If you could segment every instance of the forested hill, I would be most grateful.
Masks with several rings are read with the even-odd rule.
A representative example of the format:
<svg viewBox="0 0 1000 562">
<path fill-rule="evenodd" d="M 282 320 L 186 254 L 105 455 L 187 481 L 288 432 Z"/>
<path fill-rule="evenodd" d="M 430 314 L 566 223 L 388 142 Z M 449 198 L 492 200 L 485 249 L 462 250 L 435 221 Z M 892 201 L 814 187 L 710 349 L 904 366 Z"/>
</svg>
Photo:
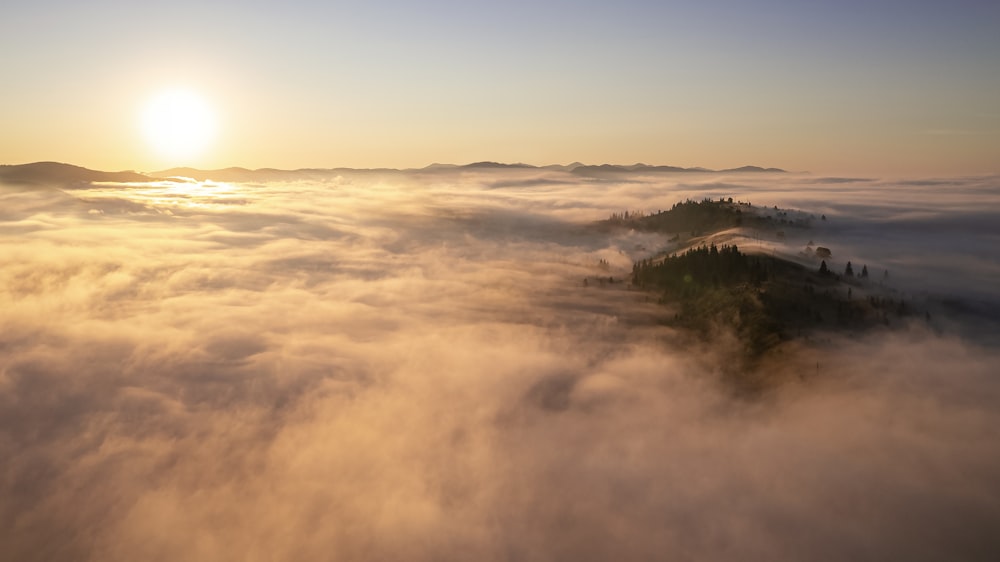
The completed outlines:
<svg viewBox="0 0 1000 562">
<path fill-rule="evenodd" d="M 632 284 L 638 288 L 659 293 L 660 303 L 676 305 L 678 310 L 670 323 L 690 330 L 705 338 L 710 338 L 723 329 L 732 329 L 742 346 L 738 352 L 746 367 L 783 341 L 808 336 L 820 330 L 855 331 L 891 326 L 914 312 L 906 303 L 880 284 L 868 280 L 866 267 L 861 275 L 840 276 L 826 270 L 824 261 L 818 270 L 772 256 L 744 254 L 736 245 L 721 246 L 710 245 L 691 249 L 679 254 L 636 262 L 632 274 Z"/>
<path fill-rule="evenodd" d="M 760 207 L 755 207 L 749 202 L 733 201 L 732 197 L 718 200 L 706 199 L 699 201 L 688 200 L 674 204 L 669 210 L 659 210 L 652 213 L 644 211 L 627 211 L 612 214 L 603 224 L 608 227 L 626 227 L 638 230 L 671 233 L 687 232 L 695 236 L 702 234 L 709 234 L 725 229 L 743 226 L 780 228 L 787 227 L 808 227 L 811 219 L 810 215 Z"/>
</svg>

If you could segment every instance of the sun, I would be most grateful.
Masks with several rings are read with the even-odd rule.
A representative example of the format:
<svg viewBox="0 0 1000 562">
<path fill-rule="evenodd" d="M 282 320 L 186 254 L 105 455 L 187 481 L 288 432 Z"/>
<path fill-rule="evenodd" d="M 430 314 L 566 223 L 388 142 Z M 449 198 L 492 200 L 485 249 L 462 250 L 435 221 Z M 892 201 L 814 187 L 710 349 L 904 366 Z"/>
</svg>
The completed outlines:
<svg viewBox="0 0 1000 562">
<path fill-rule="evenodd" d="M 162 158 L 176 162 L 193 159 L 202 155 L 214 141 L 217 130 L 217 122 L 213 110 L 203 97 L 191 90 L 178 88 L 163 91 L 151 98 L 143 108 L 141 122 L 143 134 L 157 154 Z"/>
</svg>

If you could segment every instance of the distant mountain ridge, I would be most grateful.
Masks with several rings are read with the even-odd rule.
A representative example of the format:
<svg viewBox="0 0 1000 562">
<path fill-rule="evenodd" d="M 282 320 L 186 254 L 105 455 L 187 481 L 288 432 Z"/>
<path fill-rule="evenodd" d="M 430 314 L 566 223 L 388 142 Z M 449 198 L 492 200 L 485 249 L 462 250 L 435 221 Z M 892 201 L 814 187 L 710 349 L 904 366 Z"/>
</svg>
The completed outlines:
<svg viewBox="0 0 1000 562">
<path fill-rule="evenodd" d="M 603 164 L 597 165 L 588 165 L 577 162 L 566 165 L 557 164 L 540 166 L 522 163 L 506 163 L 491 161 L 481 161 L 461 165 L 455 164 L 434 163 L 422 168 L 395 169 L 391 168 L 312 168 L 292 170 L 282 170 L 270 168 L 251 170 L 244 168 L 228 168 L 216 170 L 199 170 L 191 168 L 174 168 L 151 173 L 150 176 L 161 177 L 182 176 L 197 179 L 206 174 L 215 174 L 213 178 L 222 181 L 238 178 L 242 179 L 249 175 L 262 176 L 306 176 L 342 172 L 432 172 L 474 170 L 511 170 L 516 169 L 555 170 L 571 172 L 579 174 L 594 173 L 637 173 L 655 172 L 678 173 L 787 173 L 786 170 L 772 167 L 766 168 L 751 165 L 719 170 L 697 167 L 688 168 L 664 165 L 650 165 L 639 163 L 628 165 Z"/>
<path fill-rule="evenodd" d="M 588 165 L 577 162 L 566 165 L 537 166 L 529 164 L 481 161 L 462 165 L 436 163 L 422 168 L 401 169 L 381 168 L 307 168 L 292 170 L 269 168 L 251 169 L 238 167 L 210 170 L 181 167 L 146 173 L 141 173 L 129 170 L 114 172 L 100 171 L 58 162 L 40 162 L 17 165 L 0 165 L 0 182 L 16 184 L 63 184 L 102 182 L 144 182 L 176 178 L 189 178 L 199 181 L 287 181 L 315 179 L 333 174 L 354 173 L 427 173 L 465 171 L 516 170 L 548 170 L 561 171 L 584 176 L 597 176 L 642 173 L 786 173 L 783 169 L 749 166 L 720 170 L 713 170 L 697 167 L 689 168 L 638 163 L 630 165 L 618 165 L 610 164 Z"/>
<path fill-rule="evenodd" d="M 24 184 L 36 184 L 57 183 L 64 184 L 82 182 L 146 182 L 152 180 L 149 176 L 133 171 L 108 172 L 92 170 L 78 166 L 55 162 L 38 162 L 22 165 L 0 165 L 0 182 Z"/>
</svg>

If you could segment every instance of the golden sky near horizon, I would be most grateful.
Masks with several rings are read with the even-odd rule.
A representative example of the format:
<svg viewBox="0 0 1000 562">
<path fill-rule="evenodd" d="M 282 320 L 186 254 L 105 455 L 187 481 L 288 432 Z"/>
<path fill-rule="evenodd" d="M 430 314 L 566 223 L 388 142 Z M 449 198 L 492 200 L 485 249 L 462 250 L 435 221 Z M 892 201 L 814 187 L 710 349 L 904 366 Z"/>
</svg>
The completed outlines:
<svg viewBox="0 0 1000 562">
<path fill-rule="evenodd" d="M 0 61 L 7 76 L 0 108 L 0 162 L 62 161 L 99 169 L 148 171 L 183 165 L 202 167 L 420 167 L 434 162 L 645 163 L 724 168 L 750 164 L 829 173 L 908 174 L 984 174 L 1000 172 L 1000 40 L 995 32 L 1000 12 L 992 3 L 964 1 L 943 7 L 927 2 L 848 3 L 805 8 L 789 2 L 767 1 L 750 6 L 736 2 L 602 5 L 598 3 L 426 4 L 380 3 L 358 6 L 304 2 L 274 6 L 222 3 L 207 7 L 185 2 L 124 8 L 112 3 L 41 2 L 11 7 L 0 26 Z M 169 132 L 173 141 L 202 147 L 168 150 L 148 131 L 148 107 L 158 98 L 177 89 L 193 92 L 203 106 L 202 126 L 213 130 L 204 140 Z"/>
</svg>

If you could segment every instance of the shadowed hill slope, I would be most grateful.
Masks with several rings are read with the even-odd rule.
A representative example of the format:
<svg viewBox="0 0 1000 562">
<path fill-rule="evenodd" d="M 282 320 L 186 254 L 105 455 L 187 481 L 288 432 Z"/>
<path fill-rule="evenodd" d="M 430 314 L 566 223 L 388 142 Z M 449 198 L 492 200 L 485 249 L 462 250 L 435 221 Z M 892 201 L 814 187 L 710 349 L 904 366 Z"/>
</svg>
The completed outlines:
<svg viewBox="0 0 1000 562">
<path fill-rule="evenodd" d="M 67 184 L 93 182 L 142 182 L 149 181 L 154 178 L 132 171 L 109 172 L 93 170 L 69 164 L 54 162 L 37 162 L 32 164 L 14 165 L 0 165 L 0 182 L 16 184 Z"/>
</svg>

